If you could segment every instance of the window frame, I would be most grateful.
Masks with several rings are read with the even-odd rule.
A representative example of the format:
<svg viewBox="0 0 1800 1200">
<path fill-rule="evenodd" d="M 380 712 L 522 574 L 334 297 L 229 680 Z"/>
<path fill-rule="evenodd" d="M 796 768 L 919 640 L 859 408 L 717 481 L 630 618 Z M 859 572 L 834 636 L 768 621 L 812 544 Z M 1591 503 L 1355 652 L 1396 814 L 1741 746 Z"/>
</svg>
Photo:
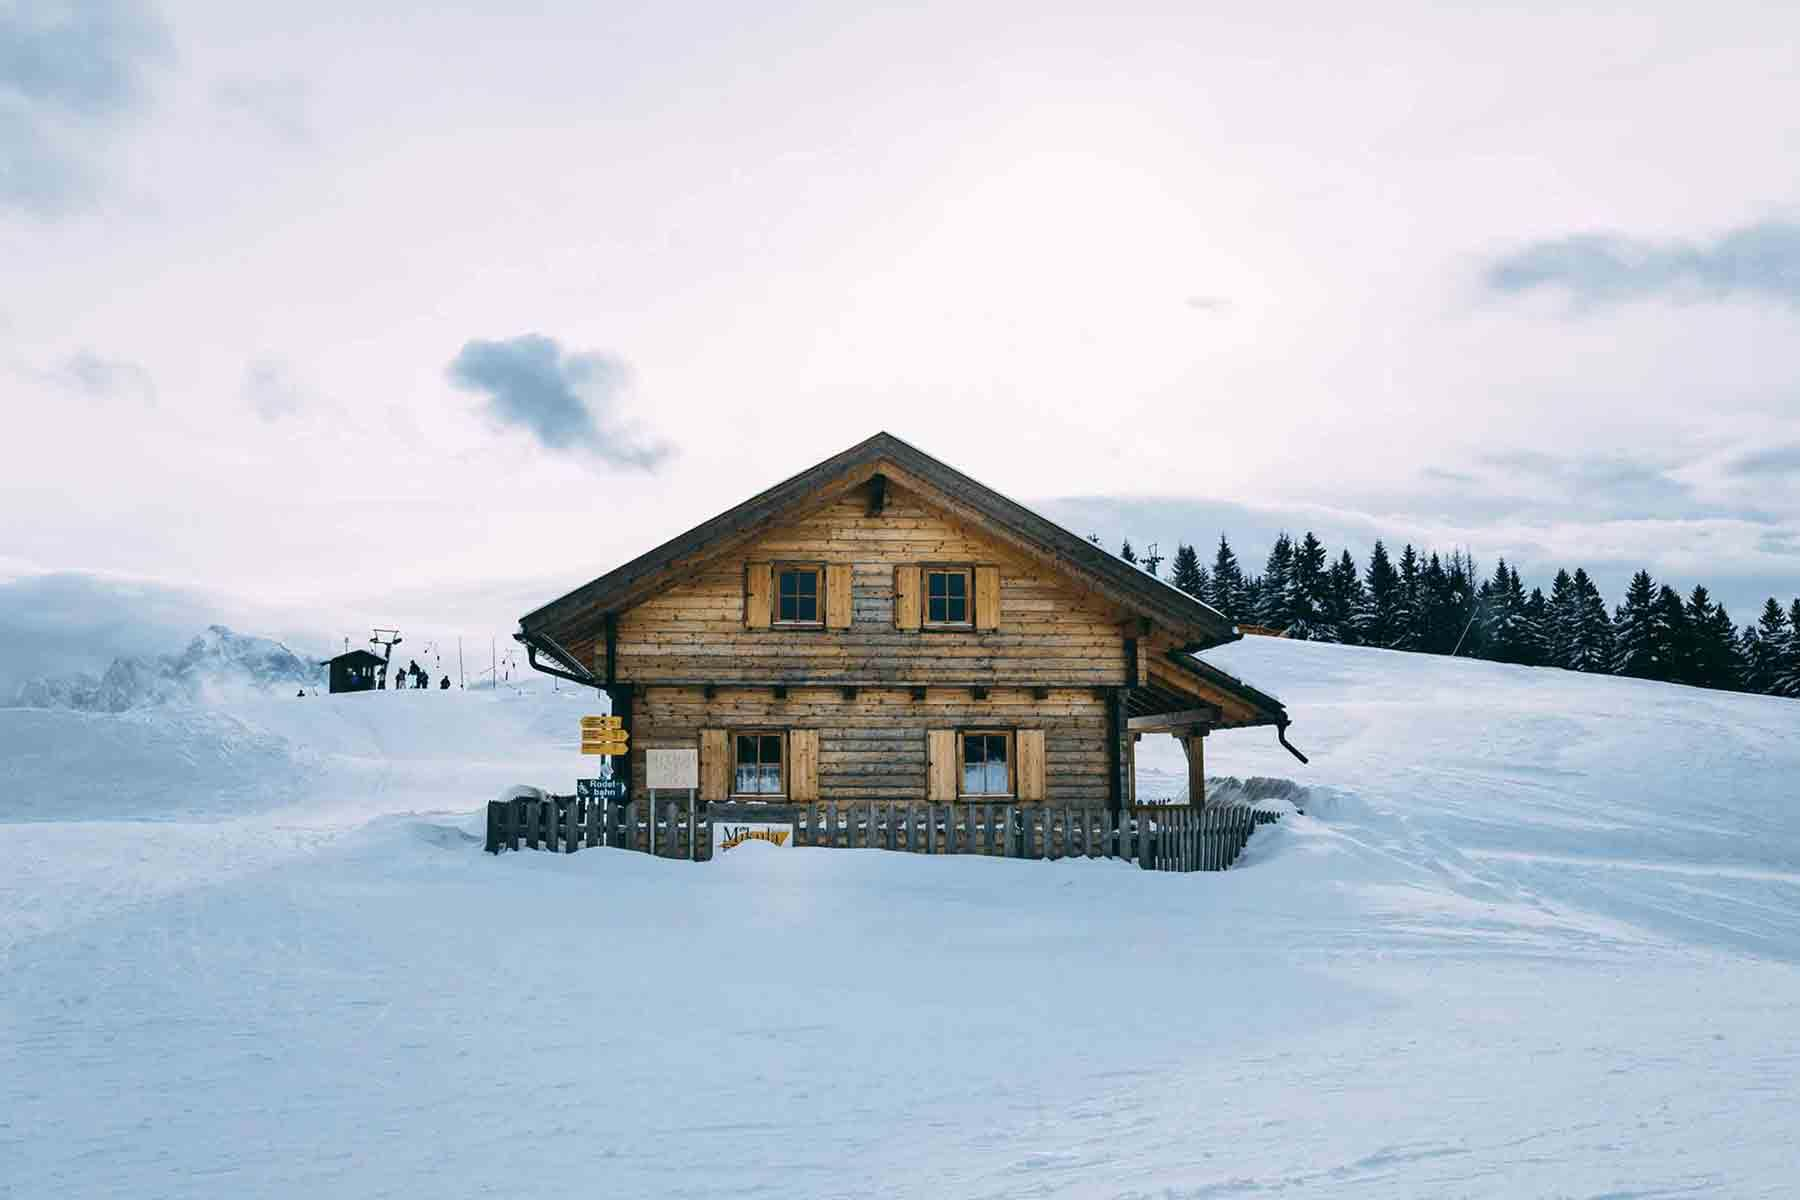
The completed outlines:
<svg viewBox="0 0 1800 1200">
<path fill-rule="evenodd" d="M 790 778 L 788 770 L 789 756 L 789 741 L 787 729 L 760 727 L 726 729 L 730 756 L 729 799 L 761 800 L 785 800 L 789 793 Z M 737 748 L 739 737 L 774 737 L 779 741 L 778 790 L 774 792 L 741 792 L 737 790 L 738 766 Z M 761 749 L 759 740 L 757 765 L 762 767 Z"/>
<path fill-rule="evenodd" d="M 826 623 L 826 564 L 822 562 L 772 562 L 771 567 L 770 594 L 770 628 L 790 630 L 823 630 Z M 781 577 L 786 572 L 803 572 L 813 574 L 815 581 L 815 618 L 810 620 L 784 620 L 780 617 L 781 607 Z"/>
<path fill-rule="evenodd" d="M 1016 799 L 1018 794 L 1016 729 L 983 725 L 956 729 L 956 764 L 957 796 L 959 800 L 991 801 L 1001 799 Z M 1006 790 L 1002 792 L 970 792 L 966 790 L 966 739 L 971 736 L 1003 738 L 1005 747 L 1007 776 Z"/>
<path fill-rule="evenodd" d="M 950 631 L 972 631 L 975 627 L 976 602 L 975 597 L 975 563 L 926 563 L 920 565 L 919 601 L 921 630 Z M 930 578 L 934 574 L 961 574 L 965 580 L 965 593 L 962 598 L 965 606 L 965 619 L 961 621 L 933 621 L 930 616 L 931 604 Z"/>
</svg>

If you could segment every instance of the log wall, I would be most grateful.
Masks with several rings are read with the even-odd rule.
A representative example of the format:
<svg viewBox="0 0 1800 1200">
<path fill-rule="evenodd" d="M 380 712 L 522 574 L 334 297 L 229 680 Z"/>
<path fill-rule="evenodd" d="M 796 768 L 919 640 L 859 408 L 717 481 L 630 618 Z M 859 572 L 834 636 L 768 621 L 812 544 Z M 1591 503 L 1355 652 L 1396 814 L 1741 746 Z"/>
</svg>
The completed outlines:
<svg viewBox="0 0 1800 1200">
<path fill-rule="evenodd" d="M 1045 699 L 1036 699 L 1032 689 L 992 689 L 985 699 L 975 700 L 965 688 L 927 688 L 924 699 L 914 699 L 910 688 L 859 688 L 851 699 L 839 687 L 791 688 L 783 699 L 766 688 L 716 688 L 710 700 L 698 686 L 646 686 L 635 704 L 631 762 L 634 795 L 644 784 L 644 751 L 650 748 L 699 746 L 701 729 L 817 729 L 817 771 L 820 797 L 831 801 L 926 799 L 927 731 L 963 727 L 1042 730 L 1047 803 L 1075 805 L 1105 804 L 1109 800 L 1106 701 L 1091 688 L 1052 688 Z"/>
<path fill-rule="evenodd" d="M 908 493 L 889 487 L 883 511 L 870 516 L 865 496 L 858 491 L 776 531 L 618 616 L 616 679 L 633 682 L 805 682 L 1120 685 L 1128 675 L 1120 613 L 1097 597 L 1082 593 L 1046 565 L 1025 559 L 960 525 Z M 761 561 L 821 562 L 849 566 L 851 614 L 848 630 L 748 628 L 746 622 L 744 564 Z M 998 627 L 991 632 L 896 629 L 894 566 L 935 562 L 995 565 L 999 582 Z M 596 638 L 568 648 L 606 678 L 605 644 Z"/>
</svg>

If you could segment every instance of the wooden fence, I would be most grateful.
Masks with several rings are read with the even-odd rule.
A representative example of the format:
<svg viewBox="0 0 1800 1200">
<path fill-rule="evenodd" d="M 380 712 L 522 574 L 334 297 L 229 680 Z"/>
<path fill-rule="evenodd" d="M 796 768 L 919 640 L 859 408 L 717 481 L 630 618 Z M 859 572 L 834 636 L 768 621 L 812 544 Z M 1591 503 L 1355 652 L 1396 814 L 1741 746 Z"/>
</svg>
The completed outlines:
<svg viewBox="0 0 1800 1200">
<path fill-rule="evenodd" d="M 1104 807 L 1073 807 L 1042 805 L 879 803 L 824 803 L 797 807 L 794 819 L 796 845 L 889 849 L 931 854 L 969 854 L 1030 859 L 1115 858 L 1136 863 L 1146 869 L 1182 872 L 1226 869 L 1236 860 L 1256 827 L 1279 819 L 1280 813 L 1237 804 L 1205 807 L 1149 806 L 1115 812 Z"/>
<path fill-rule="evenodd" d="M 1257 826 L 1278 820 L 1281 813 L 1235 804 L 1202 807 L 1148 806 L 1116 812 L 1103 807 L 889 802 L 782 804 L 700 803 L 691 814 L 686 801 L 610 801 L 564 796 L 493 801 L 488 808 L 486 850 L 530 848 L 569 852 L 585 847 L 614 847 L 699 862 L 712 858 L 713 822 L 793 824 L 795 846 L 881 849 L 930 854 L 966 854 L 1042 860 L 1077 857 L 1122 859 L 1150 870 L 1186 872 L 1228 869 L 1237 858 Z"/>
<path fill-rule="evenodd" d="M 569 852 L 586 847 L 609 847 L 655 853 L 658 857 L 705 860 L 712 858 L 711 819 L 703 810 L 690 813 L 688 801 L 612 801 L 573 796 L 550 796 L 542 799 L 526 798 L 489 801 L 485 850 L 495 853 L 523 848 Z"/>
</svg>

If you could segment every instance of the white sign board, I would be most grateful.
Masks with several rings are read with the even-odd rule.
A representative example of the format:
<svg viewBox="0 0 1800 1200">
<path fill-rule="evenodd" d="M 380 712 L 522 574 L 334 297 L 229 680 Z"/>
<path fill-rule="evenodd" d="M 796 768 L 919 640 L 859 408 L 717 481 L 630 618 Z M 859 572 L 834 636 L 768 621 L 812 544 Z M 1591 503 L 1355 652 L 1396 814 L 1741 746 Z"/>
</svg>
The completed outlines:
<svg viewBox="0 0 1800 1200">
<path fill-rule="evenodd" d="M 692 789 L 698 787 L 698 750 L 691 748 L 665 749 L 646 749 L 646 788 L 651 789 Z"/>
</svg>

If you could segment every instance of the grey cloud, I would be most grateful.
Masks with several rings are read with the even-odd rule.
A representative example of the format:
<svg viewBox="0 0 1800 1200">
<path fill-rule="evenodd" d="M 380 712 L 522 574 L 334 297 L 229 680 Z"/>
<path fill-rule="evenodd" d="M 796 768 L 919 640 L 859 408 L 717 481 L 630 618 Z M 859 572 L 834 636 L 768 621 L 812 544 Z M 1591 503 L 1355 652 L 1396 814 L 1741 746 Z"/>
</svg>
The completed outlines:
<svg viewBox="0 0 1800 1200">
<path fill-rule="evenodd" d="M 1548 288 L 1562 289 L 1575 301 L 1596 306 L 1657 296 L 1754 296 L 1800 305 L 1800 224 L 1766 221 L 1733 230 L 1706 244 L 1677 240 L 1655 241 L 1605 233 L 1588 233 L 1534 243 L 1491 262 L 1482 276 L 1487 289 L 1501 294 L 1517 294 Z"/>
<path fill-rule="evenodd" d="M 1226 312 L 1232 307 L 1232 302 L 1229 298 L 1211 295 L 1191 295 L 1185 299 L 1186 306 L 1197 311 L 1210 312 Z"/>
<path fill-rule="evenodd" d="M 214 88 L 214 102 L 227 114 L 245 121 L 282 141 L 299 144 L 312 140 L 307 113 L 309 93 L 304 81 L 292 77 L 276 79 L 235 78 L 221 81 Z"/>
<path fill-rule="evenodd" d="M 274 359 L 259 359 L 248 365 L 241 389 L 241 396 L 248 407 L 264 420 L 272 422 L 298 412 L 304 405 L 304 392 L 286 365 Z"/>
<path fill-rule="evenodd" d="M 1726 464 L 1727 473 L 1740 476 L 1800 475 L 1800 443 L 1773 446 L 1743 454 Z"/>
<path fill-rule="evenodd" d="M 151 582 L 119 579 L 72 571 L 28 576 L 0 582 L 0 704 L 10 698 L 17 684 L 34 675 L 103 669 L 115 656 L 167 651 L 225 613 L 219 602 L 199 592 Z"/>
<path fill-rule="evenodd" d="M 613 465 L 652 470 L 670 454 L 668 446 L 648 441 L 617 413 L 619 401 L 629 379 L 629 370 L 621 361 L 599 353 L 565 353 L 554 339 L 535 333 L 500 341 L 472 340 L 466 343 L 447 369 L 451 382 L 459 388 L 486 396 L 486 412 L 501 424 L 527 430 L 546 448 L 562 451 L 585 450 Z"/>
<path fill-rule="evenodd" d="M 80 149 L 84 133 L 114 124 L 144 104 L 146 69 L 167 51 L 167 38 L 148 8 L 127 0 L 76 0 L 60 4 L 10 4 L 0 9 L 0 203 L 40 217 L 55 217 L 82 206 L 93 194 L 92 169 Z"/>
<path fill-rule="evenodd" d="M 83 350 L 71 356 L 61 364 L 58 374 L 65 384 L 91 398 L 104 400 L 121 399 L 135 400 L 147 407 L 155 407 L 157 395 L 151 376 L 142 366 L 127 360 L 106 358 L 88 350 Z"/>
</svg>

